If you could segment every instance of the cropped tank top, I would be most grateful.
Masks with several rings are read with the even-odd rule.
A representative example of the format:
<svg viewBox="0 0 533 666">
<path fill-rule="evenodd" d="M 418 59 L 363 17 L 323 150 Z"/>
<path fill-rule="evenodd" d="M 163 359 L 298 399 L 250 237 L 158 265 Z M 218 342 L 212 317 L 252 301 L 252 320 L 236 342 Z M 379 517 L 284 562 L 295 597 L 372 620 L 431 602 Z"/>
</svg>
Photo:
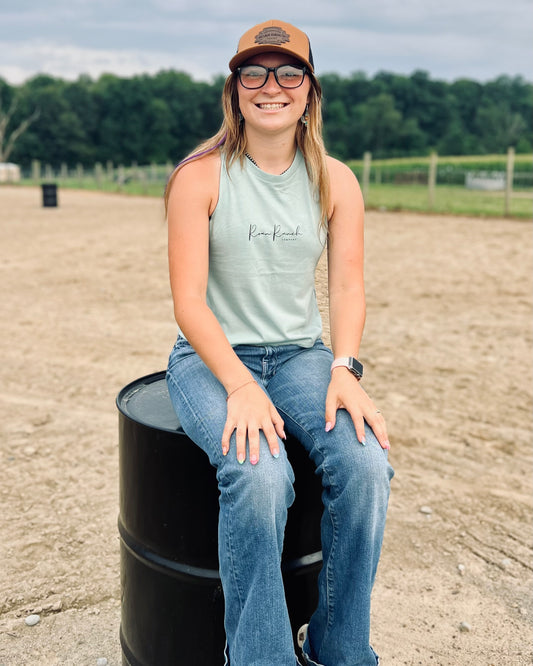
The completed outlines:
<svg viewBox="0 0 533 666">
<path fill-rule="evenodd" d="M 326 235 L 320 222 L 320 208 L 310 182 L 302 153 L 298 150 L 290 168 L 281 175 L 267 174 L 247 159 L 241 164 L 237 159 L 228 170 L 226 160 L 222 158 L 218 201 L 210 221 L 207 303 L 216 316 L 232 346 L 241 344 L 266 345 L 296 344 L 305 347 L 311 347 L 321 335 L 322 325 L 315 290 L 315 270 L 325 244 Z"/>
</svg>

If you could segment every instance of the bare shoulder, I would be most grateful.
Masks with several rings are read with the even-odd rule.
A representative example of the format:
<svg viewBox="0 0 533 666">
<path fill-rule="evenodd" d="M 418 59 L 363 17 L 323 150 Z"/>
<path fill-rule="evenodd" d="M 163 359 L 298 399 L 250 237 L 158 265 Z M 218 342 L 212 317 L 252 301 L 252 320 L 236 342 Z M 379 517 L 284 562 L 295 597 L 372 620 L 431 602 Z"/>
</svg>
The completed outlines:
<svg viewBox="0 0 533 666">
<path fill-rule="evenodd" d="M 172 180 L 170 186 L 169 206 L 178 199 L 193 200 L 208 203 L 210 211 L 214 209 L 218 196 L 221 158 L 218 149 L 200 158 L 192 160 L 179 168 Z"/>
<path fill-rule="evenodd" d="M 215 170 L 218 176 L 218 170 L 220 167 L 220 154 L 219 150 L 215 150 L 197 159 L 193 159 L 182 166 L 179 172 L 180 173 L 191 175 L 192 174 L 196 176 L 201 175 L 207 176 Z"/>
<path fill-rule="evenodd" d="M 329 155 L 326 158 L 332 187 L 339 178 L 341 181 L 354 186 L 358 183 L 354 173 L 349 166 Z"/>
<path fill-rule="evenodd" d="M 328 155 L 327 162 L 330 184 L 332 215 L 346 207 L 353 211 L 354 207 L 358 210 L 363 208 L 362 193 L 357 178 L 351 169 L 344 163 Z"/>
</svg>

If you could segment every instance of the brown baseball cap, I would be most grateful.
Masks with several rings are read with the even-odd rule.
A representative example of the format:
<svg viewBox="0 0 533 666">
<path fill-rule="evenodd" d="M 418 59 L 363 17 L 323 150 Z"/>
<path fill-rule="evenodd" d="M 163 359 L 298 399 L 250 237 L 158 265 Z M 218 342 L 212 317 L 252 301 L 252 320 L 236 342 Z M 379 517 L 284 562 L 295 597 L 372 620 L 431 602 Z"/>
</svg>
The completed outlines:
<svg viewBox="0 0 533 666">
<path fill-rule="evenodd" d="M 239 41 L 236 55 L 229 61 L 229 69 L 234 72 L 244 61 L 257 54 L 267 52 L 277 52 L 289 54 L 304 62 L 314 73 L 314 66 L 311 48 L 308 36 L 296 27 L 286 22 L 275 20 L 270 20 L 255 26 L 243 34 Z"/>
</svg>

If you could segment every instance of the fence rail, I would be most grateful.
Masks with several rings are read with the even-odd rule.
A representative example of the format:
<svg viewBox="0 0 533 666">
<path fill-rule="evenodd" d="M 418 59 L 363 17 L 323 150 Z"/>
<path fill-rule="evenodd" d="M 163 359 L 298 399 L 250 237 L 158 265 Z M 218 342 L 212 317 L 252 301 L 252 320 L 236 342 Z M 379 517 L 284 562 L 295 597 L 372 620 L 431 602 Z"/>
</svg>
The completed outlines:
<svg viewBox="0 0 533 666">
<path fill-rule="evenodd" d="M 456 158 L 440 158 L 434 153 L 428 158 L 415 158 L 373 161 L 370 153 L 366 153 L 362 161 L 348 162 L 361 183 L 367 207 L 396 210 L 425 210 L 437 212 L 509 216 L 527 218 L 533 217 L 533 161 L 531 156 L 518 156 L 518 168 L 516 168 L 514 151 L 510 149 L 507 156 Z M 79 165 L 73 168 L 64 164 L 57 168 L 34 161 L 30 168 L 21 172 L 21 183 L 26 184 L 56 183 L 61 187 L 92 189 L 136 194 L 161 196 L 173 167 L 172 163 L 143 165 L 133 164 L 129 166 L 97 163 L 91 169 Z"/>
<path fill-rule="evenodd" d="M 366 202 L 373 201 L 373 191 L 377 189 L 383 193 L 387 185 L 400 188 L 408 186 L 427 187 L 427 197 L 424 208 L 430 211 L 443 209 L 442 202 L 445 188 L 455 187 L 464 190 L 476 190 L 486 195 L 484 205 L 481 206 L 480 214 L 495 214 L 494 198 L 489 198 L 489 193 L 502 196 L 502 209 L 496 212 L 508 216 L 529 217 L 533 215 L 533 210 L 520 204 L 520 212 L 513 210 L 516 206 L 513 197 L 514 192 L 527 195 L 533 194 L 533 162 L 530 156 L 520 156 L 519 169 L 515 169 L 515 149 L 510 147 L 506 156 L 490 156 L 486 157 L 458 158 L 453 162 L 446 158 L 440 164 L 437 153 L 433 153 L 426 159 L 383 160 L 373 163 L 371 153 L 365 153 L 363 162 L 351 162 L 350 166 L 362 183 L 363 192 Z M 437 186 L 441 186 L 438 192 L 441 203 L 437 205 Z M 464 205 L 468 212 L 467 192 Z M 420 201 L 415 207 L 420 210 Z M 449 210 L 449 206 L 443 208 Z M 409 208 L 408 204 L 403 206 Z"/>
<path fill-rule="evenodd" d="M 139 193 L 149 194 L 152 189 L 156 186 L 164 187 L 174 167 L 170 162 L 164 165 L 151 164 L 147 165 L 139 165 L 135 163 L 129 166 L 120 165 L 116 166 L 109 162 L 104 166 L 98 162 L 91 168 L 87 168 L 80 164 L 73 168 L 69 168 L 66 164 L 61 165 L 59 169 L 55 169 L 50 165 L 42 165 L 37 161 L 33 161 L 30 169 L 22 172 L 22 179 L 38 183 L 46 181 L 55 181 L 60 184 L 72 187 L 93 187 L 97 189 L 108 189 L 120 192 L 126 189 L 128 185 L 134 184 Z"/>
</svg>

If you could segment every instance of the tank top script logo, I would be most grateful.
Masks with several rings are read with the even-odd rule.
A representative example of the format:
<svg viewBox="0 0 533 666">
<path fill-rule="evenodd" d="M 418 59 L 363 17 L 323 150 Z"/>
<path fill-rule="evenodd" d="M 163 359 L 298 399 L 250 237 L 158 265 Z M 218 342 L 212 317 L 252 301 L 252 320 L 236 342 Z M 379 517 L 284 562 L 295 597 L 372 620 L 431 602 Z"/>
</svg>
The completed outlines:
<svg viewBox="0 0 533 666">
<path fill-rule="evenodd" d="M 256 224 L 249 224 L 248 240 L 251 242 L 257 239 L 268 239 L 274 242 L 279 240 L 286 241 L 295 241 L 304 235 L 299 224 L 294 231 L 283 231 L 281 224 L 274 224 L 270 230 L 259 230 Z"/>
</svg>

